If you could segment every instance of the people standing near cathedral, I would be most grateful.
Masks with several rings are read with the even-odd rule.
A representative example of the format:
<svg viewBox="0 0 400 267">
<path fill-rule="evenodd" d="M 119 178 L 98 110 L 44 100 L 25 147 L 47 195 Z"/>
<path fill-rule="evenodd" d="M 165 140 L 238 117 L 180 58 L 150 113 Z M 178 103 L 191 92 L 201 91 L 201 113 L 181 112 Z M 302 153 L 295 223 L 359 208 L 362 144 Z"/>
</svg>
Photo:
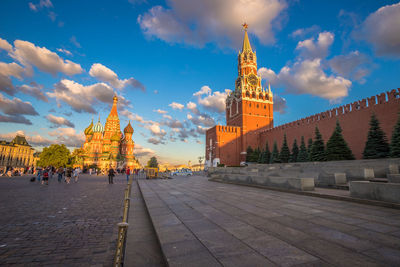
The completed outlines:
<svg viewBox="0 0 400 267">
<path fill-rule="evenodd" d="M 42 170 L 40 167 L 37 172 L 37 178 L 38 182 L 40 182 L 42 174 Z"/>
<path fill-rule="evenodd" d="M 62 181 L 62 177 L 64 172 L 64 170 L 61 166 L 60 169 L 59 167 L 57 171 L 58 177 L 58 182 L 61 182 Z"/>
<path fill-rule="evenodd" d="M 71 168 L 67 168 L 65 178 L 66 183 L 69 184 L 71 179 L 72 174 L 72 170 Z"/>
<path fill-rule="evenodd" d="M 114 169 L 110 167 L 109 172 L 108 170 L 108 174 L 109 184 L 113 184 L 113 179 L 115 175 Z"/>
<path fill-rule="evenodd" d="M 79 178 L 79 174 L 80 172 L 79 168 L 75 168 L 74 171 L 73 175 L 74 177 L 74 182 L 77 183 Z"/>
<path fill-rule="evenodd" d="M 49 175 L 49 170 L 50 172 L 49 168 L 48 168 L 44 170 L 43 174 L 42 185 L 44 184 L 48 185 Z"/>
<path fill-rule="evenodd" d="M 127 184 L 129 182 L 130 170 L 128 167 L 125 172 L 126 172 L 126 174 Z"/>
</svg>

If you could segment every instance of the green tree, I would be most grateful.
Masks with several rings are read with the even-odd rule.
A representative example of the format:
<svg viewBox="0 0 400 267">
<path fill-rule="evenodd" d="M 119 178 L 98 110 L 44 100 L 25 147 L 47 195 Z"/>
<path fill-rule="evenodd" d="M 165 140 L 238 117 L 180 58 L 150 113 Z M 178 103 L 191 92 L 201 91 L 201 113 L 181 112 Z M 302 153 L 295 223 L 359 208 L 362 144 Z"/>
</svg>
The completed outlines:
<svg viewBox="0 0 400 267">
<path fill-rule="evenodd" d="M 260 153 L 260 149 L 258 148 L 256 148 L 253 152 L 251 159 L 251 162 L 258 162 L 259 157 Z"/>
<path fill-rule="evenodd" d="M 326 158 L 328 161 L 335 160 L 353 160 L 355 159 L 353 154 L 351 150 L 344 139 L 342 133 L 342 129 L 340 125 L 338 120 L 337 119 L 335 129 L 327 143 L 326 148 Z"/>
<path fill-rule="evenodd" d="M 307 150 L 304 139 L 304 136 L 302 136 L 301 139 L 301 143 L 299 152 L 297 160 L 299 162 L 306 162 L 310 159 L 309 158 Z"/>
<path fill-rule="evenodd" d="M 326 156 L 324 143 L 322 137 L 322 136 L 319 131 L 318 127 L 316 127 L 315 130 L 315 139 L 313 143 L 311 148 L 310 159 L 312 161 L 324 161 L 326 160 Z"/>
<path fill-rule="evenodd" d="M 260 163 L 264 163 L 265 152 L 264 151 L 260 151 L 259 157 L 257 162 Z"/>
<path fill-rule="evenodd" d="M 266 145 L 264 153 L 264 159 L 262 163 L 270 163 L 271 153 L 269 147 L 268 142 L 266 142 Z"/>
<path fill-rule="evenodd" d="M 292 150 L 292 151 L 290 159 L 290 162 L 297 162 L 298 160 L 299 148 L 297 144 L 297 140 L 295 138 L 293 143 Z"/>
<path fill-rule="evenodd" d="M 247 152 L 246 155 L 246 162 L 251 162 L 254 150 L 253 152 L 253 150 L 249 145 L 246 151 Z"/>
<path fill-rule="evenodd" d="M 393 130 L 390 146 L 390 157 L 400 157 L 400 112 L 398 115 L 398 120 Z"/>
<path fill-rule="evenodd" d="M 75 148 L 71 154 L 72 165 L 83 165 L 84 157 L 84 150 L 81 148 Z"/>
<path fill-rule="evenodd" d="M 279 154 L 279 152 L 276 141 L 274 141 L 273 150 L 271 154 L 270 161 L 270 163 L 280 163 Z"/>
<path fill-rule="evenodd" d="M 307 151 L 308 157 L 308 161 L 311 161 L 311 150 L 313 142 L 312 138 L 309 138 L 308 140 Z"/>
<path fill-rule="evenodd" d="M 54 144 L 47 147 L 45 147 L 40 155 L 40 159 L 37 164 L 37 165 L 42 167 L 53 166 L 57 168 L 61 167 L 65 167 L 71 165 L 72 161 L 71 157 L 70 156 L 70 152 L 67 147 L 63 144 L 62 145 Z"/>
<path fill-rule="evenodd" d="M 390 148 L 385 134 L 379 126 L 379 122 L 375 115 L 376 114 L 372 114 L 370 122 L 370 128 L 368 134 L 368 138 L 364 149 L 363 156 L 364 159 L 385 158 L 389 156 Z"/>
<path fill-rule="evenodd" d="M 153 157 L 151 157 L 147 164 L 147 167 L 154 168 L 158 168 L 158 164 L 157 159 L 154 155 Z"/>
<path fill-rule="evenodd" d="M 287 142 L 286 134 L 284 134 L 284 137 L 282 146 L 280 154 L 279 153 L 279 158 L 282 163 L 286 163 L 289 162 L 290 156 L 290 151 Z"/>
</svg>

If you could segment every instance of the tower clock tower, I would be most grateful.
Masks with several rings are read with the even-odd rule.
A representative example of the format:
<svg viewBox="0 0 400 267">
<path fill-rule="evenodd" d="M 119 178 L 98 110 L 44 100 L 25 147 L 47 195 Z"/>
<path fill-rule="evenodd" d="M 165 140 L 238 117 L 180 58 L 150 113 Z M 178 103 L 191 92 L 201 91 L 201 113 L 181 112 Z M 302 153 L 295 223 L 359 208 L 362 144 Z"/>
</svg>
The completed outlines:
<svg viewBox="0 0 400 267">
<path fill-rule="evenodd" d="M 242 133 L 242 151 L 244 152 L 249 145 L 254 148 L 258 146 L 258 141 L 256 137 L 256 132 L 273 127 L 273 95 L 270 88 L 263 88 L 261 84 L 261 77 L 257 73 L 257 61 L 256 52 L 252 51 L 247 32 L 248 25 L 245 23 L 243 26 L 245 33 L 242 48 L 238 55 L 238 76 L 235 83 L 235 90 L 226 98 L 226 120 L 228 126 L 236 126 L 241 127 Z"/>
</svg>

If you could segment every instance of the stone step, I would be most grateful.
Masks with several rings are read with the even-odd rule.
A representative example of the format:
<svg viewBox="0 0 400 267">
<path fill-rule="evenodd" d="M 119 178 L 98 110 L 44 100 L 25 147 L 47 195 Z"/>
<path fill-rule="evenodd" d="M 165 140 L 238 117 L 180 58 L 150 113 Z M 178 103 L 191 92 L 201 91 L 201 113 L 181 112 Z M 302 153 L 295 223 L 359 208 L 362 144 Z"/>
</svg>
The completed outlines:
<svg viewBox="0 0 400 267">
<path fill-rule="evenodd" d="M 147 186 L 146 181 L 139 181 L 139 186 L 143 196 L 145 204 L 149 213 L 152 224 L 154 228 L 164 257 L 168 266 L 205 266 L 209 267 L 214 266 L 222 266 L 209 251 L 198 239 L 175 214 L 167 205 L 152 189 Z"/>
</svg>

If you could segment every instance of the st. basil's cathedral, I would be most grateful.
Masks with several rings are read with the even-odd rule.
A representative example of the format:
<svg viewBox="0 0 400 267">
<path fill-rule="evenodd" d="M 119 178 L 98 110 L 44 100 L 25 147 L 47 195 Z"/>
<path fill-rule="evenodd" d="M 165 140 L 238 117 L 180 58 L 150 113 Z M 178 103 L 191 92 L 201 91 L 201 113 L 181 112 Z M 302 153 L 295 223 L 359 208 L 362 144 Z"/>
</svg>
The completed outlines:
<svg viewBox="0 0 400 267">
<path fill-rule="evenodd" d="M 84 131 L 86 139 L 83 145 L 84 154 L 83 158 L 84 158 L 83 164 L 85 167 L 94 166 L 101 169 L 106 170 L 110 168 L 128 168 L 132 169 L 139 168 L 139 164 L 134 155 L 134 141 L 131 139 L 134 131 L 130 123 L 124 128 L 124 133 L 121 132 L 120 127 L 120 121 L 118 116 L 117 107 L 118 98 L 114 95 L 113 100 L 113 104 L 109 115 L 106 120 L 105 126 L 102 125 L 99 116 L 99 120 L 94 126 L 92 121 L 91 123 Z"/>
</svg>

